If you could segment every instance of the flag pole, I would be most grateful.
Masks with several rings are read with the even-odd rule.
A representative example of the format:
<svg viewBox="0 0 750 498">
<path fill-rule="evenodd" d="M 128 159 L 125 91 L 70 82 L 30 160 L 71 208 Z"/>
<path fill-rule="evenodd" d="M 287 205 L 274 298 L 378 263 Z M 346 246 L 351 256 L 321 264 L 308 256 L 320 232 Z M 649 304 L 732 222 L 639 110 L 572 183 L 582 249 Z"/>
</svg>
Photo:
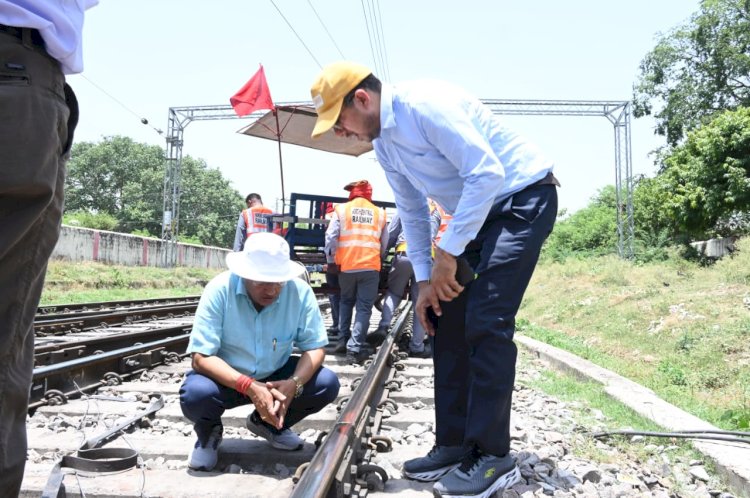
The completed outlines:
<svg viewBox="0 0 750 498">
<path fill-rule="evenodd" d="M 285 210 L 285 193 L 284 182 L 283 165 L 281 143 L 281 134 L 277 109 L 275 107 L 273 110 L 276 122 L 278 150 L 280 171 L 281 186 L 282 196 L 282 212 L 286 211 Z"/>
</svg>

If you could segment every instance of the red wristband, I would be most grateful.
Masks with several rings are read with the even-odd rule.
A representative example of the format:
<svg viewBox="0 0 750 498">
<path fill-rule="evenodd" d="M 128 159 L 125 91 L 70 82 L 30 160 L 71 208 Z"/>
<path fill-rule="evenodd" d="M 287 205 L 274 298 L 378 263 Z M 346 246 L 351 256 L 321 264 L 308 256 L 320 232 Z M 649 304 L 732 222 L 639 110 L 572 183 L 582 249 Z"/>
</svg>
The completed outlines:
<svg viewBox="0 0 750 498">
<path fill-rule="evenodd" d="M 241 394 L 247 396 L 247 391 L 250 385 L 256 380 L 244 374 L 239 376 L 235 383 L 235 390 Z"/>
</svg>

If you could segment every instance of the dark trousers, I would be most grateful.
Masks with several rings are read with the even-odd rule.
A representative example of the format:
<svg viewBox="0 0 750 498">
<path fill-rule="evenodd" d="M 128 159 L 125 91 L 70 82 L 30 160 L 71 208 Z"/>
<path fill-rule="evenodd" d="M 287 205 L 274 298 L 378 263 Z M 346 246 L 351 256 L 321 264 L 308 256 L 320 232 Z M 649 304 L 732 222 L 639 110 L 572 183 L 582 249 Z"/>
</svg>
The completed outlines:
<svg viewBox="0 0 750 498">
<path fill-rule="evenodd" d="M 48 56 L 43 49 L 25 40 L 0 31 L 0 496 L 17 496 L 21 485 L 26 457 L 27 443 L 25 423 L 33 368 L 34 336 L 32 325 L 42 290 L 48 260 L 58 239 L 62 214 L 65 167 L 78 115 L 78 109 L 74 94 L 66 84 L 58 62 Z"/>
<path fill-rule="evenodd" d="M 557 193 L 554 185 L 536 185 L 528 188 L 493 206 L 476 239 L 468 244 L 464 254 L 477 276 L 453 302 L 440 304 L 443 310 L 433 342 L 435 374 L 436 445 L 474 445 L 484 452 L 495 455 L 504 455 L 510 451 L 510 417 L 517 351 L 513 338 L 515 327 L 515 317 L 535 267 L 543 243 L 551 231 L 557 214 Z"/>
<path fill-rule="evenodd" d="M 340 298 L 340 293 L 332 293 L 328 295 L 331 308 L 332 322 L 332 328 L 339 329 Z M 327 272 L 325 273 L 327 285 L 333 288 L 339 288 L 338 274 L 334 274 Z"/>
<path fill-rule="evenodd" d="M 360 352 L 365 340 L 369 326 L 373 306 L 378 294 L 379 272 L 374 270 L 354 272 L 343 272 L 339 274 L 339 283 L 341 291 L 340 301 L 339 332 L 339 338 L 347 338 L 347 350 L 356 353 Z M 352 316 L 356 307 L 356 313 L 353 326 L 352 323 Z"/>
<path fill-rule="evenodd" d="M 180 404 L 184 416 L 194 423 L 194 428 L 201 444 L 205 444 L 214 426 L 221 425 L 221 417 L 225 410 L 252 403 L 249 398 L 240 394 L 235 390 L 222 385 L 210 378 L 194 371 L 190 371 L 180 389 Z M 340 386 L 336 373 L 322 366 L 305 385 L 302 394 L 293 400 L 288 409 L 284 422 L 284 428 L 289 428 L 307 416 L 317 412 L 336 399 Z M 300 357 L 293 354 L 284 366 L 265 379 L 257 379 L 262 382 L 286 379 L 293 375 Z"/>
</svg>

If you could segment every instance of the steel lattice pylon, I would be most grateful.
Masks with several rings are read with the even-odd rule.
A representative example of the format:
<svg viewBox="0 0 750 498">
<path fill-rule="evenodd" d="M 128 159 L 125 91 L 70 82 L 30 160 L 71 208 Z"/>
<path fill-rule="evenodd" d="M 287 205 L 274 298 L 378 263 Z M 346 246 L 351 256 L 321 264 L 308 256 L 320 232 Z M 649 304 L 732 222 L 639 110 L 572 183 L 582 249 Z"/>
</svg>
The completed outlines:
<svg viewBox="0 0 750 498">
<path fill-rule="evenodd" d="M 544 100 L 506 100 L 482 99 L 495 114 L 508 115 L 604 116 L 614 125 L 616 200 L 617 204 L 618 254 L 627 259 L 633 256 L 634 225 L 632 196 L 633 188 L 630 123 L 631 105 L 629 101 Z M 268 111 L 257 111 L 239 118 L 230 105 L 169 107 L 165 175 L 162 233 L 164 266 L 175 266 L 177 262 L 176 243 L 179 229 L 180 180 L 184 129 L 191 121 L 235 119 L 246 119 L 257 120 Z M 311 102 L 288 102 L 276 104 L 280 106 L 303 105 L 313 106 Z"/>
</svg>

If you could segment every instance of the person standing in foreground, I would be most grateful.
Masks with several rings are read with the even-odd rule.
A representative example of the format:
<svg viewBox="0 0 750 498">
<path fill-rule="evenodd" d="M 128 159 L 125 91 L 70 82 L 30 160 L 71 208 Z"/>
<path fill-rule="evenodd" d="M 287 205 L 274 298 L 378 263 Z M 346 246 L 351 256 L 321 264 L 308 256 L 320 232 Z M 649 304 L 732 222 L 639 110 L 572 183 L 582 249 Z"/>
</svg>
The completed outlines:
<svg viewBox="0 0 750 498">
<path fill-rule="evenodd" d="M 248 209 L 241 211 L 238 219 L 233 247 L 233 251 L 237 252 L 241 251 L 248 236 L 253 233 L 268 232 L 268 216 L 274 212 L 271 209 L 264 206 L 260 195 L 256 193 L 252 193 L 247 195 L 245 200 Z"/>
<path fill-rule="evenodd" d="M 383 84 L 365 67 L 348 61 L 325 66 L 310 89 L 318 117 L 312 136 L 316 138 L 332 128 L 337 135 L 372 142 L 379 161 L 392 188 L 408 244 L 407 251 L 420 287 L 416 314 L 434 340 L 436 444 L 427 456 L 407 461 L 402 468 L 407 478 L 434 482 L 435 495 L 486 498 L 522 479 L 510 451 L 510 416 L 517 350 L 513 340 L 516 314 L 536 264 L 543 243 L 553 228 L 557 210 L 556 180 L 552 174 L 552 165 L 535 147 L 507 127 L 481 101 L 449 83 L 425 80 L 393 85 Z M 454 216 L 436 248 L 434 264 L 430 256 L 431 242 L 427 195 Z M 457 257 L 465 259 L 473 270 L 475 279 L 463 286 L 456 280 Z M 437 317 L 437 328 L 427 316 L 430 306 Z"/>
<path fill-rule="evenodd" d="M 64 195 L 65 168 L 78 118 L 78 106 L 73 90 L 66 84 L 64 74 L 80 73 L 83 69 L 81 42 L 84 11 L 96 4 L 96 0 L 61 1 L 41 0 L 0 0 L 0 380 L 0 496 L 18 496 L 24 472 L 27 444 L 25 424 L 33 369 L 34 334 L 32 325 L 42 290 L 49 257 L 59 237 Z"/>
<path fill-rule="evenodd" d="M 229 270 L 213 278 L 206 287 L 197 309 L 187 351 L 192 354 L 192 367 L 180 389 L 180 403 L 184 415 L 193 422 L 197 440 L 187 462 L 191 469 L 209 471 L 216 466 L 223 430 L 221 417 L 225 410 L 253 402 L 255 409 L 247 418 L 246 424 L 249 430 L 268 441 L 275 448 L 292 451 L 302 448 L 303 441 L 290 427 L 309 415 L 317 412 L 336 399 L 340 384 L 334 372 L 322 366 L 328 341 L 317 301 L 309 284 L 297 278 L 305 268 L 289 259 L 289 245 L 281 236 L 269 233 L 258 233 L 247 239 L 243 251 L 229 253 L 225 259 Z M 294 344 L 303 352 L 300 356 L 292 354 Z"/>
</svg>

